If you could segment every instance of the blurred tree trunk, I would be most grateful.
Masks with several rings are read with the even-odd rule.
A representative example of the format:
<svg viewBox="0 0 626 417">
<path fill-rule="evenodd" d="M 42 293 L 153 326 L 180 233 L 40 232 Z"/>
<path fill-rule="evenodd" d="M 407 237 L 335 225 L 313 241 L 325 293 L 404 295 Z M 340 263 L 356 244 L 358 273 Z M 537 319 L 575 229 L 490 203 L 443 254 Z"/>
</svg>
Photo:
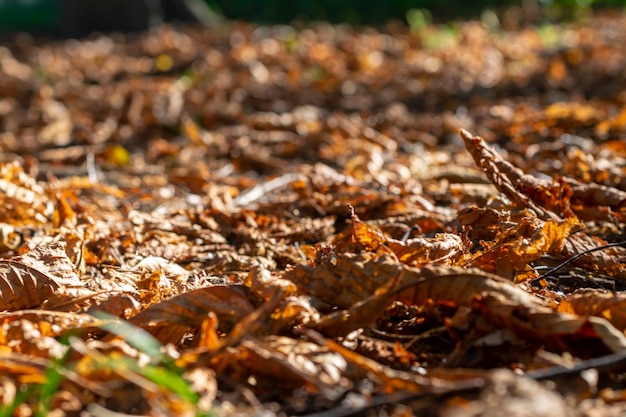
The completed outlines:
<svg viewBox="0 0 626 417">
<path fill-rule="evenodd" d="M 201 0 L 60 0 L 59 33 L 64 36 L 84 36 L 95 31 L 108 32 L 112 31 L 135 32 L 144 30 L 163 22 L 173 22 L 177 21 L 212 26 L 216 25 L 221 19 Z"/>
</svg>

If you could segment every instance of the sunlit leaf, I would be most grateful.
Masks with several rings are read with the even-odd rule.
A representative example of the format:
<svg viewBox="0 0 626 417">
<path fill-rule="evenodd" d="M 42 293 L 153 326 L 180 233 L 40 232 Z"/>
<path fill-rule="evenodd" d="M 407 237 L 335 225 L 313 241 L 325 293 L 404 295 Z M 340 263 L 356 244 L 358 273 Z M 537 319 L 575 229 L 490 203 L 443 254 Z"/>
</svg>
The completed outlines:
<svg viewBox="0 0 626 417">
<path fill-rule="evenodd" d="M 157 336 L 161 342 L 180 342 L 179 338 L 191 329 L 200 327 L 208 314 L 212 312 L 217 315 L 220 324 L 231 327 L 247 314 L 251 314 L 255 310 L 244 293 L 239 286 L 212 286 L 191 291 L 154 304 L 130 319 L 131 324 L 160 332 Z"/>
</svg>

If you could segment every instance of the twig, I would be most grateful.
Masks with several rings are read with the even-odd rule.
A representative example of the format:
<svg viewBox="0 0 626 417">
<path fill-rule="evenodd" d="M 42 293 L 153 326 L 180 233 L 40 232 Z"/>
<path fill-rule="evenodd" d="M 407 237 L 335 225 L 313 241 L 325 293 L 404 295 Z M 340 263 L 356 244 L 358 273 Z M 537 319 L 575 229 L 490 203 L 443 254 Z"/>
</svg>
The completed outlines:
<svg viewBox="0 0 626 417">
<path fill-rule="evenodd" d="M 592 359 L 585 360 L 570 367 L 562 366 L 556 366 L 526 372 L 524 375 L 536 380 L 545 380 L 579 373 L 586 370 L 592 369 L 596 369 L 601 373 L 605 373 L 626 366 L 626 350 Z"/>
<path fill-rule="evenodd" d="M 542 274 L 538 277 L 532 280 L 531 279 L 531 284 L 535 284 L 540 281 L 544 279 L 550 275 L 560 270 L 570 263 L 578 259 L 587 254 L 598 251 L 613 247 L 626 246 L 626 241 L 619 241 L 600 246 L 586 250 L 566 260 Z"/>
</svg>

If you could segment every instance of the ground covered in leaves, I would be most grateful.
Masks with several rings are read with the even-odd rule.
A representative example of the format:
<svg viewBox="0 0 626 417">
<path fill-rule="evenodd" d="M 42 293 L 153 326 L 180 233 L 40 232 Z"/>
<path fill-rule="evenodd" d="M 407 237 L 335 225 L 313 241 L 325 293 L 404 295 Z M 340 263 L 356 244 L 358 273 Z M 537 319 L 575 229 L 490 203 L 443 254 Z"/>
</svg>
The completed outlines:
<svg viewBox="0 0 626 417">
<path fill-rule="evenodd" d="M 108 410 L 141 415 L 408 415 L 611 416 L 625 413 L 626 323 L 624 224 L 626 220 L 625 17 L 604 15 L 565 25 L 501 27 L 492 19 L 410 30 L 398 24 L 379 30 L 320 25 L 304 29 L 237 25 L 214 30 L 160 28 L 139 36 L 95 36 L 85 41 L 46 41 L 18 35 L 0 47 L 0 201 L 0 405 L 3 415 L 107 415 Z"/>
</svg>

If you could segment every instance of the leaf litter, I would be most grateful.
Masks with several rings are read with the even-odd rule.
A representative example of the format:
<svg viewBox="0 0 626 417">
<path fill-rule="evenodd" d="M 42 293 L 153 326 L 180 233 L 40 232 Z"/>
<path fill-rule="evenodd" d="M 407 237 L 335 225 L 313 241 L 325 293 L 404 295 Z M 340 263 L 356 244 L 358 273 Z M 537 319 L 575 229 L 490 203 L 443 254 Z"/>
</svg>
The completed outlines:
<svg viewBox="0 0 626 417">
<path fill-rule="evenodd" d="M 623 93 L 623 15 L 602 14 L 577 23 L 554 25 L 554 38 L 549 43 L 535 26 L 508 19 L 506 31 L 474 21 L 414 32 L 394 23 L 378 30 L 323 24 L 300 29 L 232 23 L 214 30 L 162 27 L 145 34 L 102 36 L 60 42 L 15 35 L 0 50 L 0 198 L 4 208 L 0 220 L 0 401 L 4 415 L 107 415 L 110 411 L 141 415 L 444 415 L 448 416 L 509 415 L 621 415 L 626 407 L 623 373 L 626 368 L 624 234 L 626 200 Z M 433 36 L 446 30 L 447 41 L 438 46 Z"/>
</svg>

